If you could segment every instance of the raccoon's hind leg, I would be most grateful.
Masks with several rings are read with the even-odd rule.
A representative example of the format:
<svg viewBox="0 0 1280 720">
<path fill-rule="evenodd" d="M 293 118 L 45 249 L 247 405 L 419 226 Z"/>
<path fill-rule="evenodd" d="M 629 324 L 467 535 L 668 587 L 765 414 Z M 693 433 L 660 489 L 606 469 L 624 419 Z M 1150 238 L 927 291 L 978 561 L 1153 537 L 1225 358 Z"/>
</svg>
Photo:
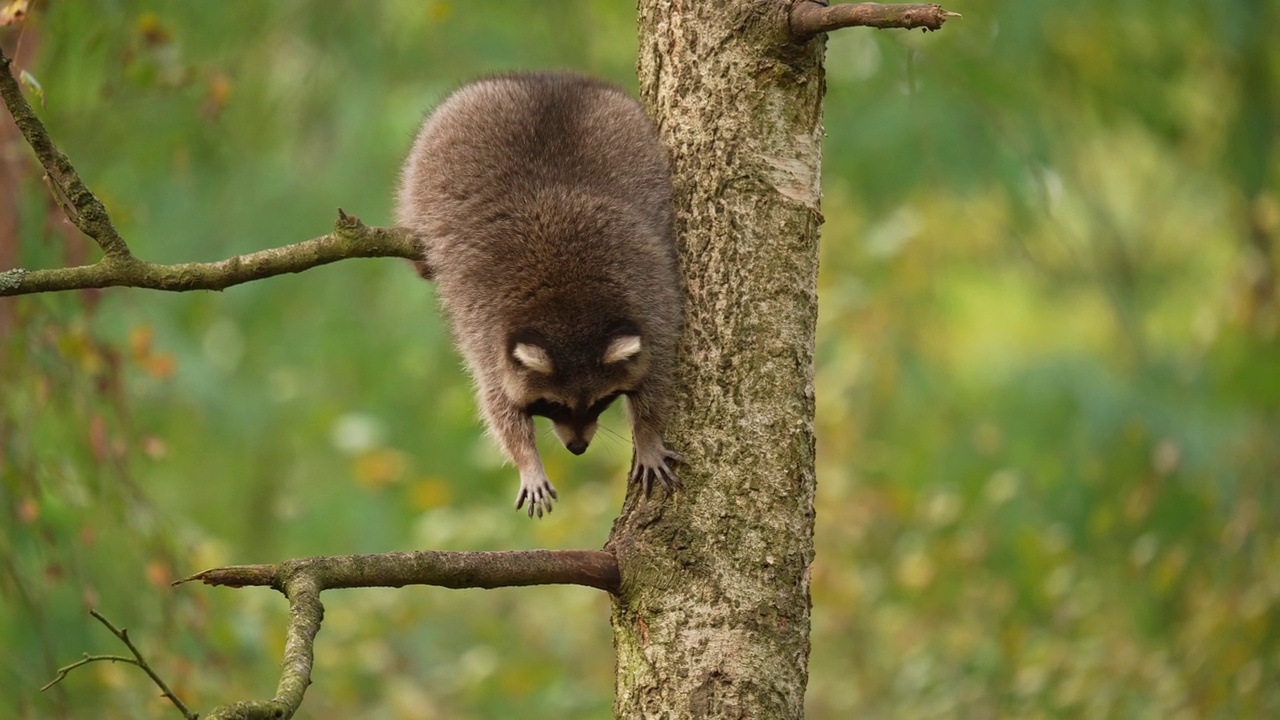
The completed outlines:
<svg viewBox="0 0 1280 720">
<path fill-rule="evenodd" d="M 646 497 L 650 497 L 655 482 L 660 480 L 668 496 L 683 486 L 673 466 L 683 461 L 679 455 L 666 448 L 660 434 L 664 419 L 664 407 L 657 404 L 643 389 L 634 394 L 626 396 L 626 405 L 632 427 L 634 452 L 632 467 L 629 478 L 630 482 L 641 482 Z"/>
<path fill-rule="evenodd" d="M 536 447 L 534 426 L 532 418 L 519 409 L 503 404 L 499 410 L 491 409 L 495 406 L 486 401 L 487 414 L 491 431 L 515 465 L 520 475 L 520 485 L 515 504 L 516 509 L 520 509 L 528 502 L 527 514 L 531 518 L 536 514 L 539 518 L 552 511 L 553 503 L 559 496 L 547 476 Z"/>
</svg>

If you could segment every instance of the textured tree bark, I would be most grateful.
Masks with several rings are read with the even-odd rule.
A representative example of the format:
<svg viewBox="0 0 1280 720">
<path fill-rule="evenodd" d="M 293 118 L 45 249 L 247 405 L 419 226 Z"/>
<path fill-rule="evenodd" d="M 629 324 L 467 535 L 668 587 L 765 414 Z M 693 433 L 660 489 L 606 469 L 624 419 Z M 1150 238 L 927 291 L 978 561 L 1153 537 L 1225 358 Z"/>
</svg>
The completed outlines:
<svg viewBox="0 0 1280 720">
<path fill-rule="evenodd" d="M 609 544 L 619 560 L 622 585 L 612 614 L 617 658 L 615 716 L 625 718 L 801 718 L 807 675 L 810 611 L 808 568 L 813 556 L 814 438 L 813 362 L 819 210 L 823 38 L 796 44 L 788 30 L 789 0 L 639 0 L 639 77 L 642 96 L 657 119 L 673 163 L 681 269 L 687 289 L 676 407 L 666 432 L 667 442 L 687 460 L 680 470 L 686 489 L 669 500 L 645 500 L 632 487 Z"/>
</svg>

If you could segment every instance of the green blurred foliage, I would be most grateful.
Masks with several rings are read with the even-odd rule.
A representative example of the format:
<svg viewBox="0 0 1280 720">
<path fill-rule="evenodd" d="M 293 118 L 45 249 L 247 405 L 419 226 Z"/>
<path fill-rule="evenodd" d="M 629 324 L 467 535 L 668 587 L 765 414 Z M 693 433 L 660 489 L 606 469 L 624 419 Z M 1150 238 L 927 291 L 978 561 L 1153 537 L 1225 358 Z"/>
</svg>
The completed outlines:
<svg viewBox="0 0 1280 720">
<path fill-rule="evenodd" d="M 1280 51 L 1266 31 L 1280 23 L 1276 2 L 971 0 L 950 6 L 966 16 L 934 34 L 846 29 L 830 39 L 818 365 L 819 494 L 809 717 L 1271 717 L 1280 714 L 1280 354 L 1276 240 L 1280 229 Z M 543 452 L 564 498 L 551 518 L 531 523 L 509 508 L 517 483 L 477 424 L 470 386 L 448 341 L 430 290 L 403 262 L 353 261 L 212 294 L 169 295 L 124 289 L 0 302 L 0 695 L 4 717 L 165 717 L 173 712 L 134 667 L 102 664 L 82 669 L 43 695 L 37 689 L 80 653 L 123 651 L 84 611 L 93 606 L 125 627 L 193 708 L 273 692 L 285 606 L 274 592 L 167 585 L 206 566 L 324 553 L 600 546 L 620 503 L 630 446 L 619 414 L 588 455 L 573 460 L 549 438 Z M 373 224 L 387 224 L 397 166 L 423 113 L 456 83 L 504 68 L 576 67 L 634 87 L 634 11 L 603 0 L 567 2 L 64 2 L 41 3 L 22 33 L 49 127 L 139 254 L 157 261 L 210 260 L 325 233 L 340 206 Z M 573 587 L 464 592 L 414 588 L 331 593 L 303 716 L 393 718 L 604 717 L 611 707 L 612 665 L 606 597 Z M 93 255 L 58 218 L 29 159 L 10 150 L 26 179 L 15 188 L 19 236 L 2 239 L 17 266 L 46 267 Z"/>
</svg>

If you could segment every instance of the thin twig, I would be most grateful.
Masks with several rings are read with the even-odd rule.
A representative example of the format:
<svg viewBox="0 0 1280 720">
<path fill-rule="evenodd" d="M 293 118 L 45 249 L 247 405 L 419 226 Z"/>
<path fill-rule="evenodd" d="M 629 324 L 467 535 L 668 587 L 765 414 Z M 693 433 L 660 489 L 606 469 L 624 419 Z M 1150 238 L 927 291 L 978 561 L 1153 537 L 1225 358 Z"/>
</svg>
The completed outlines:
<svg viewBox="0 0 1280 720">
<path fill-rule="evenodd" d="M 859 26 L 886 29 L 895 28 L 906 29 L 939 30 L 946 20 L 962 16 L 944 9 L 938 4 L 926 3 L 905 4 L 851 3 L 828 5 L 827 0 L 796 0 L 790 12 L 790 27 L 792 36 L 798 41 L 806 41 L 818 34 L 842 28 Z"/>
<path fill-rule="evenodd" d="M 55 677 L 39 689 L 43 692 L 46 691 L 66 678 L 72 670 L 91 663 L 104 661 L 125 663 L 133 665 L 139 665 L 135 659 L 116 655 L 92 655 L 86 652 L 80 660 L 62 667 L 58 669 Z"/>
<path fill-rule="evenodd" d="M 126 260 L 132 258 L 130 251 L 111 221 L 104 205 L 84 184 L 65 155 L 58 150 L 40 120 L 24 97 L 19 84 L 10 71 L 11 59 L 0 50 L 0 95 L 21 132 L 50 179 L 57 187 L 60 204 L 73 224 L 96 242 L 109 259 Z"/>
<path fill-rule="evenodd" d="M 187 707 L 149 665 L 140 651 L 129 638 L 127 629 L 117 627 L 97 611 L 90 609 L 90 614 L 101 623 L 130 650 L 134 658 L 112 655 L 91 655 L 86 653 L 81 660 L 58 669 L 56 677 L 40 689 L 45 691 L 67 677 L 70 671 L 90 663 L 104 661 L 128 663 L 141 668 L 161 690 L 163 695 L 181 712 L 186 720 L 198 720 L 198 715 L 190 711 Z"/>
</svg>

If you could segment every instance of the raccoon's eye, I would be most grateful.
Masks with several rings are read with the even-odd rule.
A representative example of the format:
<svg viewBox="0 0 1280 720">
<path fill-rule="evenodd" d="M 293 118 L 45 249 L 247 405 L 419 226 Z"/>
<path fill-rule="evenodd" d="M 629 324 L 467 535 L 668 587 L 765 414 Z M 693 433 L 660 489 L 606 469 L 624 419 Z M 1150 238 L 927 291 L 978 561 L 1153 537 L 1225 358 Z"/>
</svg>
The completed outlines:
<svg viewBox="0 0 1280 720">
<path fill-rule="evenodd" d="M 531 416 L 538 416 L 550 419 L 554 422 L 560 423 L 567 422 L 572 414 L 571 410 L 566 406 L 560 403 L 543 399 L 540 399 L 526 406 L 525 413 Z"/>
<path fill-rule="evenodd" d="M 615 392 L 598 400 L 588 408 L 586 415 L 593 418 L 597 417 L 607 409 L 622 393 L 620 392 Z"/>
</svg>

